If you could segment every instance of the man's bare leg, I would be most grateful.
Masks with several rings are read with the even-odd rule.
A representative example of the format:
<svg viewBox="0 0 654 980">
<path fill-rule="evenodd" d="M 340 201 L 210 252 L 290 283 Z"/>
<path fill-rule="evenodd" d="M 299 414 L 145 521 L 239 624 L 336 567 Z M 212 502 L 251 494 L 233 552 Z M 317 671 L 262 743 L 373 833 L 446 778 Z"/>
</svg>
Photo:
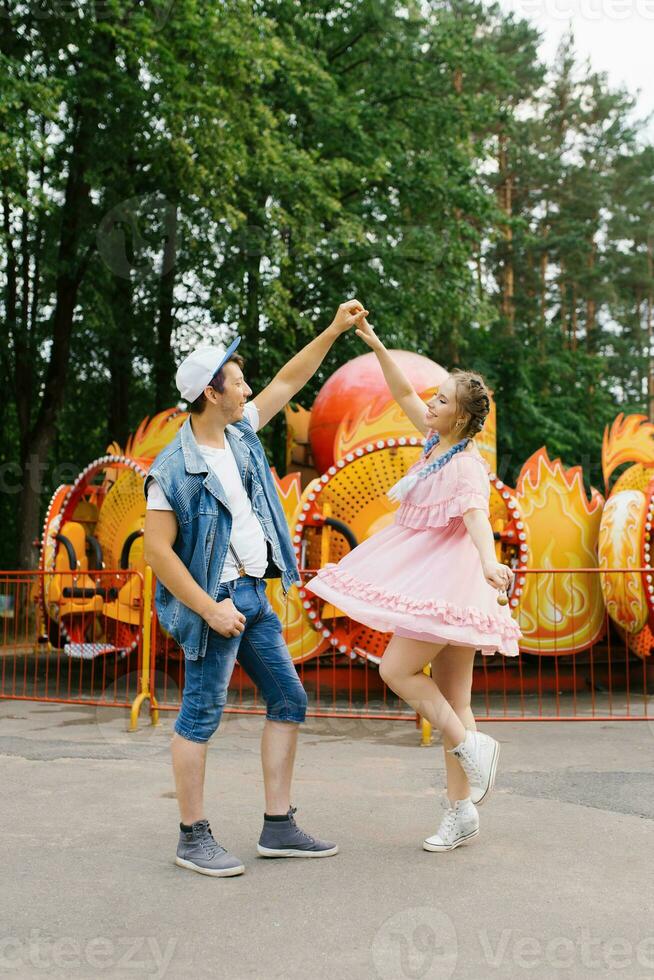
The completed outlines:
<svg viewBox="0 0 654 980">
<path fill-rule="evenodd" d="M 265 800 L 265 812 L 270 815 L 279 815 L 286 814 L 290 806 L 291 785 L 297 744 L 299 725 L 291 722 L 278 722 L 266 719 L 261 742 L 261 756 L 264 782 Z"/>
<path fill-rule="evenodd" d="M 204 811 L 203 794 L 206 766 L 207 742 L 200 743 L 186 739 L 175 732 L 171 744 L 173 768 L 178 804 L 182 823 L 189 825 L 205 817 Z"/>
</svg>

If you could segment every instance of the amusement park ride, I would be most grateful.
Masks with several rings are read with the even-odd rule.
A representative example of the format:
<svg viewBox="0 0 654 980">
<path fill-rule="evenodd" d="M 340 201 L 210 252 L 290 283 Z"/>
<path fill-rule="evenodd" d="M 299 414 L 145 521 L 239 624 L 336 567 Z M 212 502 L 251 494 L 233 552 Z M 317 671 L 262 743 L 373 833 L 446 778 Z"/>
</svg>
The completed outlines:
<svg viewBox="0 0 654 980">
<path fill-rule="evenodd" d="M 650 539 L 654 515 L 654 426 L 643 416 L 619 416 L 605 432 L 602 453 L 606 497 L 594 488 L 586 494 L 579 465 L 567 469 L 540 447 L 524 464 L 513 489 L 496 476 L 496 415 L 495 404 L 476 442 L 491 467 L 490 511 L 498 558 L 516 569 L 510 604 L 522 630 L 521 652 L 548 657 L 579 654 L 604 637 L 610 619 L 636 657 L 649 659 L 654 643 L 654 570 L 650 570 Z M 48 505 L 41 542 L 40 567 L 43 573 L 37 598 L 44 641 L 72 657 L 91 659 L 110 652 L 129 659 L 138 648 L 142 626 L 142 578 L 132 573 L 143 572 L 144 480 L 154 458 L 174 436 L 187 414 L 172 408 L 142 422 L 123 449 L 114 443 L 80 473 L 72 485 L 59 486 Z M 348 550 L 391 523 L 395 507 L 384 494 L 419 456 L 423 440 L 390 396 L 374 354 L 367 353 L 342 366 L 323 386 L 311 411 L 287 408 L 287 475 L 276 480 L 301 570 L 314 570 L 338 559 Z M 287 645 L 296 664 L 318 659 L 326 654 L 349 661 L 378 663 L 390 637 L 360 625 L 298 586 L 284 601 L 279 580 L 268 581 L 268 597 L 283 621 Z M 429 358 L 398 350 L 394 354 L 425 402 L 448 373 Z M 609 491 L 609 478 L 625 463 L 629 464 Z M 157 626 L 157 644 L 171 642 Z M 612 569 L 646 569 L 623 574 Z M 532 570 L 564 570 L 557 575 Z"/>
</svg>

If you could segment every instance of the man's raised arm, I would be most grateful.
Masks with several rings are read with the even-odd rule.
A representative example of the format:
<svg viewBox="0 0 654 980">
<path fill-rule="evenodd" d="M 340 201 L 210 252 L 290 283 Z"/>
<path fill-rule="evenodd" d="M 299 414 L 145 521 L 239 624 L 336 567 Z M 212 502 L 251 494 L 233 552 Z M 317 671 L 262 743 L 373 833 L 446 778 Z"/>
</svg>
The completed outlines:
<svg viewBox="0 0 654 980">
<path fill-rule="evenodd" d="M 358 300 L 354 299 L 340 305 L 330 326 L 287 362 L 266 388 L 253 399 L 259 414 L 259 427 L 263 427 L 278 412 L 299 392 L 315 373 L 338 337 L 354 326 L 358 326 L 368 313 Z"/>
</svg>

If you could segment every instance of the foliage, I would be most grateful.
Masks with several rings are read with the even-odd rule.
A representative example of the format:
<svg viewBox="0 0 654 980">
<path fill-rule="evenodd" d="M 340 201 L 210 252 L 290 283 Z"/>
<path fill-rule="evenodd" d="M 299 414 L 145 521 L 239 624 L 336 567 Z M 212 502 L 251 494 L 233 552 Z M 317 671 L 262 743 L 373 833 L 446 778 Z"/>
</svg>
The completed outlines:
<svg viewBox="0 0 654 980">
<path fill-rule="evenodd" d="M 243 0 L 76 0 L 46 3 L 0 0 L 0 302 L 6 341 L 0 347 L 0 369 L 4 383 L 1 511 L 4 567 L 30 564 L 48 495 L 113 440 L 123 441 L 143 416 L 175 404 L 174 362 L 196 342 L 242 334 L 248 380 L 256 392 L 328 320 L 339 301 L 356 294 L 372 311 L 372 321 L 389 346 L 417 350 L 446 365 L 481 369 L 497 393 L 501 476 L 511 483 L 526 458 L 543 443 L 598 486 L 602 427 L 619 411 L 654 411 L 654 369 L 651 363 L 654 218 L 654 152 L 630 121 L 634 100 L 577 60 L 568 38 L 551 66 L 540 63 L 535 29 L 493 4 L 446 2 Z M 355 337 L 345 337 L 299 398 L 309 406 L 325 377 L 361 350 Z M 264 438 L 278 466 L 283 458 L 283 420 L 279 416 Z"/>
</svg>

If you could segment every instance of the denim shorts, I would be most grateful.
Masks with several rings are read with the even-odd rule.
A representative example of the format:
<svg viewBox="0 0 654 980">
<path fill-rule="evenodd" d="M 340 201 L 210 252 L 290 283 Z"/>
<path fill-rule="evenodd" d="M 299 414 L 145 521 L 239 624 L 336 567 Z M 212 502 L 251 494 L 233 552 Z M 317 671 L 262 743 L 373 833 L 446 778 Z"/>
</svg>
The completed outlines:
<svg viewBox="0 0 654 980">
<path fill-rule="evenodd" d="M 181 708 L 175 724 L 175 732 L 191 741 L 206 742 L 218 728 L 227 699 L 228 685 L 237 660 L 257 687 L 266 705 L 266 718 L 275 721 L 301 723 L 306 717 L 307 697 L 282 636 L 282 624 L 266 597 L 265 580 L 247 576 L 221 584 L 217 597 L 218 603 L 228 597 L 246 618 L 245 630 L 236 637 L 224 637 L 210 629 L 206 655 L 195 660 L 185 659 L 185 678 Z"/>
</svg>

